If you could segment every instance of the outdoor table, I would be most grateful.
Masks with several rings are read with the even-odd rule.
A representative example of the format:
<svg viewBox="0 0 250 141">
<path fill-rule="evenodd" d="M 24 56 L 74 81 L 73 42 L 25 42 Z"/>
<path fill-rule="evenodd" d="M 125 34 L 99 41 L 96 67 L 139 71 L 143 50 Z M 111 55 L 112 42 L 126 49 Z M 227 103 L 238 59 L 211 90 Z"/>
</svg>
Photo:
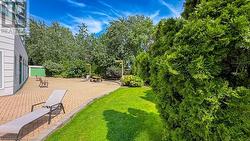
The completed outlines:
<svg viewBox="0 0 250 141">
<path fill-rule="evenodd" d="M 89 80 L 92 82 L 102 82 L 102 78 L 98 76 L 91 76 L 93 77 Z"/>
</svg>

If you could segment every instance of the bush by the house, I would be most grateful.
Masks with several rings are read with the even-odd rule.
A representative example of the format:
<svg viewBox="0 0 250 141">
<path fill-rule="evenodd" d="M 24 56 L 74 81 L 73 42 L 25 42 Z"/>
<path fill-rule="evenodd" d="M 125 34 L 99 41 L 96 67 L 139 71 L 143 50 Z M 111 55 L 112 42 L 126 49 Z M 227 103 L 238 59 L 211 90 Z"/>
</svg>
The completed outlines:
<svg viewBox="0 0 250 141">
<path fill-rule="evenodd" d="M 123 86 L 136 87 L 140 87 L 144 85 L 143 81 L 140 77 L 131 75 L 126 75 L 122 77 L 121 81 Z"/>
</svg>

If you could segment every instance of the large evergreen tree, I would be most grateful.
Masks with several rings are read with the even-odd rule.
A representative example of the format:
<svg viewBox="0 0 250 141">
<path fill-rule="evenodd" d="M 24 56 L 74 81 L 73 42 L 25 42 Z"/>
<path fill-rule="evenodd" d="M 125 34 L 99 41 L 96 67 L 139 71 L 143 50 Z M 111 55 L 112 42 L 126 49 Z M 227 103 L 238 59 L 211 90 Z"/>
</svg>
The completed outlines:
<svg viewBox="0 0 250 141">
<path fill-rule="evenodd" d="M 174 23 L 172 24 L 159 24 L 156 36 L 159 36 L 150 51 L 151 55 L 150 71 L 151 75 L 151 84 L 158 97 L 158 107 L 163 118 L 166 124 L 164 136 L 164 140 L 174 140 L 178 141 L 183 140 L 248 140 L 250 137 L 250 115 L 249 111 L 250 105 L 250 88 L 249 84 L 250 78 L 250 53 L 250 17 L 249 19 L 250 3 L 248 0 L 201 0 L 199 5 L 197 5 L 194 11 L 184 23 L 179 30 L 165 30 L 171 27 L 179 27 L 177 22 L 170 19 L 167 23 Z M 166 35 L 173 35 L 169 37 Z"/>
</svg>

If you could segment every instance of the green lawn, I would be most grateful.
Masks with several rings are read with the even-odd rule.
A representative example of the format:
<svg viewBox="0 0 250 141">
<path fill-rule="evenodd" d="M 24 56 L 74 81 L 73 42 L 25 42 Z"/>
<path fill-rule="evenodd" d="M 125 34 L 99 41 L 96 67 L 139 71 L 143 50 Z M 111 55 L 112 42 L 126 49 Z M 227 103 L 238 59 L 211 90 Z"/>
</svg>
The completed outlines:
<svg viewBox="0 0 250 141">
<path fill-rule="evenodd" d="M 106 141 L 104 140 L 113 141 L 130 141 L 134 140 L 139 141 L 157 141 L 161 140 L 162 123 L 154 103 L 154 96 L 150 88 L 144 88 L 121 88 L 102 98 L 96 101 L 92 104 L 88 106 L 80 112 L 67 124 L 62 128 L 58 130 L 49 137 L 46 141 Z"/>
</svg>

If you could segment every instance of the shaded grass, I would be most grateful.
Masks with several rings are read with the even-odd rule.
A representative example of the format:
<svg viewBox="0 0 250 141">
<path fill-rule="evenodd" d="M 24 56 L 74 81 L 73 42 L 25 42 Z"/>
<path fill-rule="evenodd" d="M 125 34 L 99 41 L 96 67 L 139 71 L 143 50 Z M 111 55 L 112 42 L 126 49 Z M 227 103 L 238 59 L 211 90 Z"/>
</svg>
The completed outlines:
<svg viewBox="0 0 250 141">
<path fill-rule="evenodd" d="M 96 101 L 81 111 L 67 124 L 48 137 L 47 141 L 58 141 L 56 140 L 65 141 L 106 141 L 104 140 L 113 141 L 130 141 L 134 140 L 139 141 L 157 141 L 161 140 L 162 127 L 162 123 L 154 103 L 155 99 L 154 95 L 150 88 L 142 87 L 144 88 L 121 88 L 102 98 Z"/>
</svg>

